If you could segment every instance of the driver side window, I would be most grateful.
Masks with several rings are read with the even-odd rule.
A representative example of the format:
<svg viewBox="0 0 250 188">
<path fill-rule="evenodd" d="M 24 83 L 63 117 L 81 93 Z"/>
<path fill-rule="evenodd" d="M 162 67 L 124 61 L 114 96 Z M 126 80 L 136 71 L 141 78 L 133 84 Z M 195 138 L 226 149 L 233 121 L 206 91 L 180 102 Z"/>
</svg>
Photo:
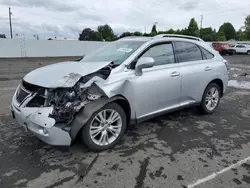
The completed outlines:
<svg viewBox="0 0 250 188">
<path fill-rule="evenodd" d="M 175 63 L 174 53 L 172 44 L 171 43 L 168 43 L 164 44 L 160 44 L 152 47 L 145 52 L 141 57 L 150 57 L 154 58 L 155 62 L 155 66 L 160 65 Z"/>
</svg>

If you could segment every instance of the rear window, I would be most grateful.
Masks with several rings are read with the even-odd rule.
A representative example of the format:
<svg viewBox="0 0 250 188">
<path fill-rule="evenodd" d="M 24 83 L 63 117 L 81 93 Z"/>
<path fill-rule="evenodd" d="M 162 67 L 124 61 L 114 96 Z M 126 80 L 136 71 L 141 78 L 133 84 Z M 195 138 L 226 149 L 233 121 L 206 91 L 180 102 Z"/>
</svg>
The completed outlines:
<svg viewBox="0 0 250 188">
<path fill-rule="evenodd" d="M 202 51 L 204 59 L 211 59 L 215 56 L 214 55 L 205 49 L 201 47 L 200 47 Z"/>
<path fill-rule="evenodd" d="M 202 60 L 203 59 L 201 51 L 196 44 L 191 43 L 187 42 L 175 42 L 176 54 L 179 63 L 180 62 L 186 62 Z"/>
</svg>

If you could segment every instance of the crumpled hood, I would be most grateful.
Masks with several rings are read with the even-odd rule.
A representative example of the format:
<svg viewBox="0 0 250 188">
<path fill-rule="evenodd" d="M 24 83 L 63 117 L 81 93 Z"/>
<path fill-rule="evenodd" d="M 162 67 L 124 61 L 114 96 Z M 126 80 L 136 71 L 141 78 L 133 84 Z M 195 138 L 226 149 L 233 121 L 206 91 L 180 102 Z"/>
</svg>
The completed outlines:
<svg viewBox="0 0 250 188">
<path fill-rule="evenodd" d="M 103 68 L 111 63 L 110 61 L 108 62 L 80 62 L 76 61 L 78 62 L 66 62 L 58 63 L 51 65 L 39 68 L 29 73 L 24 77 L 24 81 L 35 85 L 44 87 L 48 88 L 67 87 L 73 87 L 80 79 L 82 77 L 95 72 Z"/>
</svg>

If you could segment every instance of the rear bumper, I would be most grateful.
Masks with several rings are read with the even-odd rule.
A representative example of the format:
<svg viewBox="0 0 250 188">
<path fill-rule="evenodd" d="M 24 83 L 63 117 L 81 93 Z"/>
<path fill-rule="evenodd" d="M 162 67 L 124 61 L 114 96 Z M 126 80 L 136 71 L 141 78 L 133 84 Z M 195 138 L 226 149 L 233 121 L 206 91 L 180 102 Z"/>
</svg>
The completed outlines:
<svg viewBox="0 0 250 188">
<path fill-rule="evenodd" d="M 68 132 L 63 130 L 58 127 L 55 126 L 55 121 L 54 119 L 49 117 L 49 115 L 52 111 L 52 107 L 31 108 L 25 107 L 25 104 L 31 99 L 27 98 L 20 106 L 16 100 L 14 94 L 10 108 L 11 112 L 12 112 L 13 116 L 21 127 L 23 127 L 27 132 L 27 130 L 31 132 L 41 140 L 48 144 L 55 146 L 70 146 L 71 144 L 71 138 Z"/>
</svg>

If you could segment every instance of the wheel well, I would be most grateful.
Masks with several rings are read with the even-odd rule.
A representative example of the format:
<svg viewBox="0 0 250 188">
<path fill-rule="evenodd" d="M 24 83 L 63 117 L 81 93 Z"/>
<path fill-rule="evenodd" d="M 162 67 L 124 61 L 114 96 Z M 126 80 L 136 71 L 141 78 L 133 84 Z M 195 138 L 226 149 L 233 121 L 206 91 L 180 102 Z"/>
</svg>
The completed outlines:
<svg viewBox="0 0 250 188">
<path fill-rule="evenodd" d="M 118 99 L 114 101 L 112 102 L 114 102 L 121 106 L 123 109 L 126 115 L 127 119 L 127 123 L 129 124 L 130 123 L 131 115 L 131 110 L 129 102 L 125 99 Z"/>
<path fill-rule="evenodd" d="M 216 79 L 212 81 L 208 84 L 212 83 L 216 83 L 220 88 L 221 92 L 221 98 L 223 95 L 224 88 L 222 80 L 218 79 Z"/>
</svg>

